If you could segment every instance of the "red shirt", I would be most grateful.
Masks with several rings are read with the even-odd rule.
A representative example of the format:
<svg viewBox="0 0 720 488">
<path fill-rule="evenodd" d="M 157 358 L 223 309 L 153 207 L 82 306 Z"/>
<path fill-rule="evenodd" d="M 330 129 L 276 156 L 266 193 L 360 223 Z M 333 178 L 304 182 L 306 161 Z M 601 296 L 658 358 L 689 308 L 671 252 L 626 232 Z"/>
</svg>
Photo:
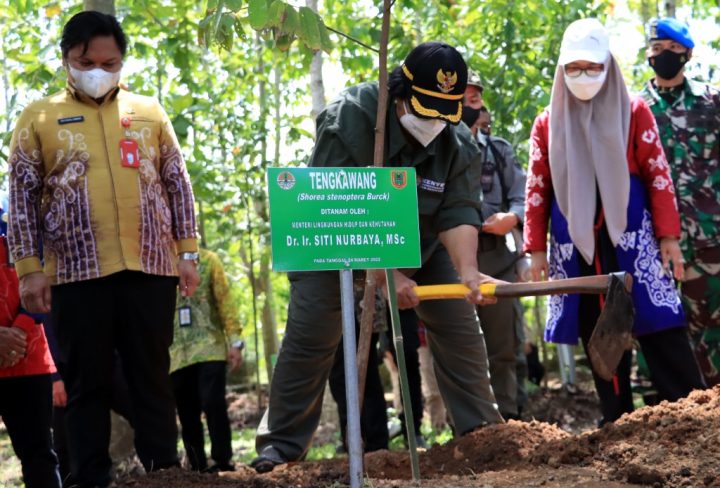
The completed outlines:
<svg viewBox="0 0 720 488">
<path fill-rule="evenodd" d="M 642 98 L 635 98 L 631 103 L 630 135 L 628 143 L 627 154 L 628 167 L 631 175 L 638 175 L 644 183 L 650 197 L 650 206 L 655 234 L 658 239 L 669 236 L 680 237 L 680 222 L 674 186 L 671 178 L 669 165 L 663 151 L 655 120 L 648 106 Z M 547 251 L 547 234 L 553 191 L 548 155 L 549 111 L 546 110 L 536 118 L 531 132 L 530 145 L 530 159 L 526 187 L 525 221 L 524 230 L 524 252 Z"/>
<path fill-rule="evenodd" d="M 45 374 L 54 373 L 56 369 L 50 353 L 42 324 L 36 324 L 33 318 L 20 312 L 20 303 L 18 279 L 14 269 L 7 264 L 7 249 L 4 236 L 0 236 L 0 327 L 17 327 L 23 329 L 26 334 L 27 347 L 26 356 L 14 366 L 0 368 L 0 378 Z"/>
</svg>

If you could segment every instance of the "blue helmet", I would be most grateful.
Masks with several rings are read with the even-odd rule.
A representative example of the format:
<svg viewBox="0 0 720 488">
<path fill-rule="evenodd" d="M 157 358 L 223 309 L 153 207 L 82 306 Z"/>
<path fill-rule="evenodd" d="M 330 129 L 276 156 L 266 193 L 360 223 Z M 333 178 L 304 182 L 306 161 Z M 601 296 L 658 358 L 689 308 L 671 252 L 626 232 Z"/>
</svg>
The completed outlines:
<svg viewBox="0 0 720 488">
<path fill-rule="evenodd" d="M 695 45 L 693 40 L 690 34 L 688 25 L 674 18 L 666 17 L 667 18 L 655 19 L 650 22 L 649 34 L 648 37 L 650 41 L 657 40 L 672 40 L 691 50 Z"/>
</svg>

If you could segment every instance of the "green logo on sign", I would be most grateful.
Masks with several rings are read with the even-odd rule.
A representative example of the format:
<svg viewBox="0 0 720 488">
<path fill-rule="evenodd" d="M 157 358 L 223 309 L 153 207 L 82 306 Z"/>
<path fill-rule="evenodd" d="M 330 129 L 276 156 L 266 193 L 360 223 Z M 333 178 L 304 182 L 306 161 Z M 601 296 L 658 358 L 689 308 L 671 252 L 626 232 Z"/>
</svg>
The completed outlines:
<svg viewBox="0 0 720 488">
<path fill-rule="evenodd" d="M 268 190 L 270 201 L 271 240 L 273 255 L 273 269 L 279 271 L 394 268 L 420 267 L 420 254 L 416 180 L 414 168 L 269 168 L 268 173 Z"/>
<path fill-rule="evenodd" d="M 295 178 L 291 172 L 287 171 L 284 171 L 278 175 L 277 182 L 280 187 L 285 190 L 291 189 L 295 184 Z"/>
</svg>

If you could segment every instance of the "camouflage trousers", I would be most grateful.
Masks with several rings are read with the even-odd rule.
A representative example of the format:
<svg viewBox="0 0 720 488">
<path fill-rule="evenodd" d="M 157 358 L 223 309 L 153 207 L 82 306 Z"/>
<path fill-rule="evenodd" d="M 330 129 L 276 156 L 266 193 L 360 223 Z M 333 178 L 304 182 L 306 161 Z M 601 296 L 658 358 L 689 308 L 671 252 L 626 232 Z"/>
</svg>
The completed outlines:
<svg viewBox="0 0 720 488">
<path fill-rule="evenodd" d="M 682 298 L 698 363 L 709 386 L 720 383 L 720 247 L 713 247 L 694 251 L 693 259 L 686 264 L 685 273 L 685 280 L 682 285 Z"/>
</svg>

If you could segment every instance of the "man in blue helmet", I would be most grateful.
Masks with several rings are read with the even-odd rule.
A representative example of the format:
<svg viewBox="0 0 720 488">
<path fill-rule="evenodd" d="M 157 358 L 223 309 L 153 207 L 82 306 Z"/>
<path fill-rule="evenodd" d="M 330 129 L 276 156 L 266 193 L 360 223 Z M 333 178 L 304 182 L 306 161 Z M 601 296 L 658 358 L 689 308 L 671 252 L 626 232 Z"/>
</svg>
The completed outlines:
<svg viewBox="0 0 720 488">
<path fill-rule="evenodd" d="M 684 66 L 692 58 L 694 43 L 687 25 L 672 17 L 651 21 L 648 34 L 649 44 L 646 56 L 656 76 L 646 83 L 643 94 L 655 117 L 666 159 L 655 164 L 669 165 L 675 186 L 682 227 L 681 246 L 685 261 L 685 280 L 682 286 L 682 295 L 697 358 L 708 386 L 720 383 L 720 177 L 720 93 L 710 85 L 686 78 Z"/>
</svg>

